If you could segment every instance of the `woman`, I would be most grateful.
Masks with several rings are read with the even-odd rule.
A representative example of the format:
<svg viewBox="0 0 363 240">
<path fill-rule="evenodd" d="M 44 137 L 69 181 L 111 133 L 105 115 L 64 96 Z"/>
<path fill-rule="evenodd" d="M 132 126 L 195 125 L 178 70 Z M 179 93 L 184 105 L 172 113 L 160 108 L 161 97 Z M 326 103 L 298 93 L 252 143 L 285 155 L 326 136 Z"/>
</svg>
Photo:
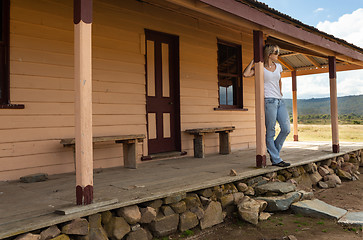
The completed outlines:
<svg viewBox="0 0 363 240">
<path fill-rule="evenodd" d="M 290 163 L 285 162 L 281 159 L 280 154 L 281 149 L 286 138 L 290 132 L 290 125 L 289 116 L 287 112 L 286 107 L 282 99 L 282 88 L 281 73 L 283 70 L 281 65 L 277 63 L 279 52 L 279 47 L 276 45 L 268 45 L 270 44 L 264 46 L 264 86 L 265 108 L 266 141 L 267 149 L 273 166 L 285 167 L 290 166 Z M 244 71 L 243 76 L 246 77 L 252 77 L 255 73 L 253 65 L 254 61 L 253 59 Z M 281 131 L 274 141 L 276 120 L 280 124 Z"/>
</svg>

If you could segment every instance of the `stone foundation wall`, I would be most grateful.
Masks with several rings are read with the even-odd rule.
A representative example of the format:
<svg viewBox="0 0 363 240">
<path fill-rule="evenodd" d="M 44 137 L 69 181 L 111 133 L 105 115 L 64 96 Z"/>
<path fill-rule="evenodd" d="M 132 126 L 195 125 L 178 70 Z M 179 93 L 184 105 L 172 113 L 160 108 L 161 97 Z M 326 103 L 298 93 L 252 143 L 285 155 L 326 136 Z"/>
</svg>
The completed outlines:
<svg viewBox="0 0 363 240">
<path fill-rule="evenodd" d="M 363 166 L 363 151 L 357 151 L 338 157 L 297 167 L 292 167 L 236 182 L 188 193 L 181 193 L 165 198 L 112 210 L 77 219 L 69 222 L 52 226 L 45 229 L 41 229 L 10 238 L 18 240 L 67 240 L 71 239 L 90 240 L 124 239 L 129 240 L 148 240 L 161 237 L 195 228 L 205 229 L 223 222 L 227 216 L 237 215 L 242 219 L 252 224 L 258 224 L 258 222 L 269 218 L 269 212 L 288 210 L 291 204 L 301 200 L 313 198 L 312 187 L 329 188 L 335 187 L 344 181 L 359 180 L 359 166 Z M 235 171 L 231 170 L 231 175 Z"/>
</svg>

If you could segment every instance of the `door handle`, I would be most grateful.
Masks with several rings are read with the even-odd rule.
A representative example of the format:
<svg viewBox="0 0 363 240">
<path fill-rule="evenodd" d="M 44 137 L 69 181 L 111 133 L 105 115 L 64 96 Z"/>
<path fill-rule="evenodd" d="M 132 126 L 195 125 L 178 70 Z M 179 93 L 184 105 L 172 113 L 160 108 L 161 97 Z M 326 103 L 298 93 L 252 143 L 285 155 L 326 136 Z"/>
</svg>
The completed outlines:
<svg viewBox="0 0 363 240">
<path fill-rule="evenodd" d="M 170 105 L 173 105 L 173 102 L 169 102 Z"/>
</svg>

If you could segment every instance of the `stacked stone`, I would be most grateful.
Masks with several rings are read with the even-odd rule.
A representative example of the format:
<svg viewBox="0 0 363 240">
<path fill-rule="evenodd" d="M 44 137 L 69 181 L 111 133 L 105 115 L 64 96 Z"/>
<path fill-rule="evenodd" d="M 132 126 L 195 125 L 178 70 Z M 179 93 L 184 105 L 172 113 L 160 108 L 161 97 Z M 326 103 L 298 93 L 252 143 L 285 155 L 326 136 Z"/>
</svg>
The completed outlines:
<svg viewBox="0 0 363 240">
<path fill-rule="evenodd" d="M 15 240 L 68 240 L 72 239 L 87 240 L 103 240 L 112 239 L 119 240 L 123 239 L 130 240 L 150 240 L 154 237 L 164 237 L 177 232 L 181 232 L 198 227 L 203 230 L 223 222 L 225 218 L 237 214 L 242 219 L 252 224 L 257 224 L 261 220 L 266 220 L 270 216 L 268 212 L 283 211 L 288 209 L 292 203 L 302 200 L 313 198 L 313 193 L 309 192 L 314 185 L 324 188 L 329 187 L 334 187 L 343 180 L 358 180 L 359 166 L 363 166 L 363 151 L 357 151 L 339 157 L 297 167 L 293 167 L 236 182 L 205 189 L 190 193 L 182 193 L 148 202 L 138 204 L 96 214 L 83 218 L 76 219 L 68 223 L 55 225 L 45 229 L 18 236 Z"/>
</svg>

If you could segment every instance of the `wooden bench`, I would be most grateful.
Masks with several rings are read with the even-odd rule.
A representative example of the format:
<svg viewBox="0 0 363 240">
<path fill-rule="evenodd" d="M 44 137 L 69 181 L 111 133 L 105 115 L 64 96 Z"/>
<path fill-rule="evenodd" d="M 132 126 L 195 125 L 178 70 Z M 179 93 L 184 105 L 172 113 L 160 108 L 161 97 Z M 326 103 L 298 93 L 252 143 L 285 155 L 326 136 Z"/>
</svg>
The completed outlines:
<svg viewBox="0 0 363 240">
<path fill-rule="evenodd" d="M 204 158 L 205 156 L 204 146 L 205 144 L 204 135 L 208 133 L 219 133 L 219 144 L 220 148 L 219 153 L 222 154 L 230 154 L 231 150 L 229 133 L 236 129 L 233 125 L 229 127 L 222 127 L 206 128 L 188 129 L 184 132 L 194 135 L 193 143 L 194 147 L 194 157 L 197 158 Z"/>
<path fill-rule="evenodd" d="M 95 143 L 113 141 L 116 143 L 122 143 L 123 145 L 124 167 L 129 168 L 136 168 L 137 150 L 137 144 L 138 142 L 142 142 L 144 140 L 145 136 L 144 134 L 140 134 L 136 135 L 127 135 L 109 136 L 93 137 L 93 143 Z M 65 147 L 73 147 L 74 155 L 74 162 L 75 160 L 75 138 L 68 138 L 66 139 L 61 139 L 60 143 Z"/>
</svg>

